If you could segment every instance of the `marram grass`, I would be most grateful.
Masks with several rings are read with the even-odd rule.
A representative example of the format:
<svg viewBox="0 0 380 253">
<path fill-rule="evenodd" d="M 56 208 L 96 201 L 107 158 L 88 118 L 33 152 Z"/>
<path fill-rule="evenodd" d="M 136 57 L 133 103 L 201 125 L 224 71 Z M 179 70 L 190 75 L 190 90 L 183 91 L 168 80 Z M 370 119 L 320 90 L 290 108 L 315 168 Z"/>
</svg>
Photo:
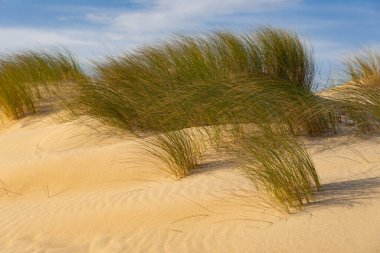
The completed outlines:
<svg viewBox="0 0 380 253">
<path fill-rule="evenodd" d="M 57 85 L 63 82 L 68 82 L 76 80 L 84 76 L 73 56 L 67 52 L 61 52 L 49 53 L 41 51 L 25 51 L 18 53 L 9 55 L 0 59 L 0 114 L 7 119 L 17 119 L 27 114 L 32 114 L 36 112 L 36 103 L 42 97 L 47 94 L 52 94 L 56 91 Z"/>
<path fill-rule="evenodd" d="M 352 57 L 345 62 L 347 78 L 349 81 L 345 84 L 332 89 L 334 96 L 335 103 L 338 105 L 336 111 L 343 113 L 348 117 L 354 121 L 355 125 L 361 133 L 371 133 L 379 130 L 380 122 L 380 53 L 373 50 L 366 50 L 365 52 L 356 56 Z"/>
<path fill-rule="evenodd" d="M 345 63 L 346 69 L 346 73 L 352 82 L 365 86 L 380 86 L 380 53 L 375 50 L 366 50 L 362 53 L 348 59 Z"/>
<path fill-rule="evenodd" d="M 69 90 L 70 95 L 65 102 L 73 116 L 90 116 L 116 129 L 133 133 L 138 137 L 147 134 L 154 137 L 144 139 L 146 151 L 161 162 L 163 169 L 178 179 L 189 175 L 200 166 L 208 148 L 212 146 L 222 152 L 233 154 L 242 162 L 242 167 L 257 188 L 266 191 L 284 211 L 301 208 L 313 198 L 314 192 L 322 189 L 317 173 L 310 157 L 296 138 L 300 135 L 318 136 L 337 131 L 337 117 L 342 113 L 348 114 L 363 133 L 378 129 L 380 118 L 380 54 L 373 50 L 352 58 L 346 64 L 349 82 L 344 89 L 335 89 L 335 98 L 318 96 L 314 92 L 314 61 L 311 50 L 295 33 L 275 28 L 262 28 L 245 34 L 239 34 L 223 31 L 196 36 L 175 36 L 171 41 L 154 46 L 148 46 L 119 57 L 111 57 L 95 64 L 95 75 L 91 79 L 83 73 L 73 56 L 67 52 L 26 51 L 0 58 L 0 114 L 9 119 L 17 119 L 25 115 L 35 113 L 40 99 L 45 96 L 60 95 L 61 87 L 68 83 L 74 83 Z"/>
<path fill-rule="evenodd" d="M 197 36 L 176 36 L 171 41 L 154 46 L 148 46 L 119 57 L 109 57 L 102 62 L 95 63 L 95 74 L 92 79 L 86 77 L 70 54 L 52 54 L 29 51 L 4 58 L 0 65 L 0 110 L 9 118 L 17 118 L 36 111 L 36 104 L 43 93 L 56 94 L 62 82 L 74 81 L 73 92 L 65 102 L 74 116 L 89 116 L 116 129 L 133 133 L 138 137 L 146 133 L 155 137 L 146 139 L 146 150 L 163 164 L 163 169 L 178 179 L 190 175 L 202 162 L 206 146 L 215 145 L 237 156 L 236 147 L 244 154 L 245 171 L 260 189 L 264 189 L 287 211 L 291 208 L 299 208 L 311 199 L 314 191 L 319 189 L 319 182 L 313 165 L 307 153 L 298 143 L 294 136 L 301 135 L 321 135 L 335 129 L 334 111 L 328 110 L 330 102 L 314 94 L 314 61 L 311 50 L 295 33 L 275 28 L 263 28 L 244 34 L 238 34 L 223 31 Z M 256 131 L 244 131 L 247 125 Z M 188 129 L 200 129 L 196 135 Z M 267 131 L 273 128 L 277 131 Z"/>
<path fill-rule="evenodd" d="M 180 178 L 190 175 L 194 169 L 200 166 L 204 152 L 202 146 L 215 144 L 224 146 L 224 150 L 234 150 L 236 142 L 222 142 L 232 136 L 237 140 L 242 139 L 251 141 L 240 142 L 241 148 L 250 162 L 245 168 L 250 168 L 250 178 L 256 177 L 255 181 L 288 210 L 293 207 L 300 207 L 304 201 L 309 201 L 315 188 L 319 190 L 319 184 L 314 167 L 308 155 L 292 136 L 301 134 L 320 135 L 330 129 L 334 129 L 334 121 L 330 111 L 323 111 L 326 101 L 313 94 L 314 62 L 311 52 L 296 34 L 275 28 L 263 28 L 254 32 L 240 35 L 229 32 L 218 32 L 201 36 L 176 36 L 172 41 L 155 46 L 144 47 L 134 52 L 118 57 L 109 57 L 104 62 L 95 64 L 95 78 L 78 84 L 77 96 L 73 97 L 71 109 L 74 115 L 85 115 L 93 117 L 110 126 L 137 134 L 146 133 L 157 135 L 146 142 L 146 148 L 152 156 L 161 161 L 164 169 L 176 178 Z M 246 124 L 256 126 L 260 131 L 266 127 L 280 126 L 284 134 L 277 133 L 276 137 L 290 140 L 285 141 L 279 140 L 276 147 L 275 137 L 268 134 L 251 135 L 242 130 Z M 187 130 L 195 127 L 203 129 L 207 138 L 199 140 Z M 270 168 L 274 174 L 270 178 L 263 175 L 268 172 Z"/>
<path fill-rule="evenodd" d="M 285 132 L 265 127 L 259 131 L 244 136 L 241 141 L 238 149 L 243 169 L 258 189 L 266 191 L 283 211 L 288 212 L 293 209 L 300 209 L 313 198 L 314 192 L 321 189 L 320 182 L 314 165 L 306 150 L 298 143 L 294 136 L 285 133 Z"/>
<path fill-rule="evenodd" d="M 158 126 L 165 126 L 166 130 L 170 124 L 173 130 L 196 126 L 226 124 L 249 121 L 256 117 L 252 112 L 258 104 L 268 111 L 272 109 L 279 114 L 272 117 L 281 116 L 287 111 L 288 123 L 303 126 L 294 128 L 299 132 L 314 135 L 322 134 L 330 119 L 321 113 L 312 115 L 313 102 L 318 100 L 313 93 L 314 60 L 306 45 L 294 33 L 272 28 L 262 28 L 255 32 L 242 35 L 226 32 L 220 32 L 193 37 L 179 36 L 168 42 L 157 46 L 145 47 L 121 57 L 109 57 L 105 62 L 96 64 L 96 77 L 89 82 L 81 84 L 73 107 L 76 114 L 90 115 L 99 119 L 106 124 L 131 131 L 162 131 Z M 293 110 L 306 111 L 299 106 L 307 107 L 310 114 L 302 118 Z M 282 94 L 280 101 L 287 100 L 283 105 L 276 101 L 280 95 L 274 94 L 277 90 Z M 251 112 L 235 114 L 236 106 L 240 102 L 239 109 Z M 257 89 L 268 91 L 260 93 L 263 97 L 253 94 Z M 242 101 L 248 102 L 242 105 Z"/>
<path fill-rule="evenodd" d="M 198 168 L 201 163 L 205 151 L 205 147 L 201 135 L 200 137 L 196 131 L 189 129 L 172 131 L 156 135 L 152 137 L 146 142 L 145 149 L 151 156 L 161 163 L 161 168 L 177 179 L 185 177 L 191 174 L 194 170 Z"/>
</svg>

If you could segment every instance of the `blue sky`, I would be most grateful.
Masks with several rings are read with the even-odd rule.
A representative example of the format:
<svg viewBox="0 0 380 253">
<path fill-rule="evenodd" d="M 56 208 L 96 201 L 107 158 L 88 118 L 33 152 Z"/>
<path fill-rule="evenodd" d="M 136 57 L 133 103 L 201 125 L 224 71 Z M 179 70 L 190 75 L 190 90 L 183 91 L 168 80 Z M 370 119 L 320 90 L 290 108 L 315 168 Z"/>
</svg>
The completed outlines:
<svg viewBox="0 0 380 253">
<path fill-rule="evenodd" d="M 133 49 L 145 44 L 153 43 L 169 38 L 172 33 L 190 34 L 221 29 L 227 29 L 241 32 L 263 25 L 269 25 L 293 30 L 312 45 L 323 79 L 328 77 L 331 69 L 333 73 L 340 68 L 339 62 L 350 54 L 357 52 L 364 48 L 380 49 L 380 1 L 376 0 L 267 0 L 110 0 L 65 0 L 0 0 L 0 53 L 7 53 L 26 48 L 49 48 L 53 46 L 64 46 L 73 51 L 83 62 L 110 54 L 117 54 L 123 51 Z"/>
</svg>

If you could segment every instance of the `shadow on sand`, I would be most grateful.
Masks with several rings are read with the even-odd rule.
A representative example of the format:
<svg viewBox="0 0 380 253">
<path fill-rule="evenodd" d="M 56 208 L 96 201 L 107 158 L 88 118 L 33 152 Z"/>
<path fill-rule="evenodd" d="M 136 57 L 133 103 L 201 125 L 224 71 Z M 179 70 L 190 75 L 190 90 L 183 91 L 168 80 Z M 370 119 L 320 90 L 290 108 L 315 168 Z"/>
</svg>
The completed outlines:
<svg viewBox="0 0 380 253">
<path fill-rule="evenodd" d="M 367 201 L 377 197 L 380 192 L 380 177 L 370 177 L 372 178 L 356 179 L 350 180 L 325 184 L 323 184 L 323 191 L 316 196 L 316 200 L 314 202 L 310 203 L 309 207 L 334 206 L 341 206 L 352 207 L 356 205 L 365 205 Z"/>
</svg>

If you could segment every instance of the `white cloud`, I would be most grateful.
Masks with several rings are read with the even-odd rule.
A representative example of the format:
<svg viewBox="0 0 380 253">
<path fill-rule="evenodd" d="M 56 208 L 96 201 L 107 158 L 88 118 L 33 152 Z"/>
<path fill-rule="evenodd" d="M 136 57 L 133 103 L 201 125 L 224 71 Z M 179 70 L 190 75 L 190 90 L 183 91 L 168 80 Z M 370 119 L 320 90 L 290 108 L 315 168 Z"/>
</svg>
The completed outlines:
<svg viewBox="0 0 380 253">
<path fill-rule="evenodd" d="M 245 17 L 243 18 L 238 15 L 243 13 L 247 14 L 258 13 L 265 10 L 272 10 L 299 3 L 302 0 L 194 0 L 190 1 L 186 0 L 136 0 L 135 3 L 139 3 L 141 8 L 115 11 L 115 9 L 87 9 L 84 15 L 86 21 L 99 26 L 99 30 L 92 30 L 92 37 L 102 46 L 98 51 L 109 53 L 117 53 L 123 50 L 130 50 L 146 44 L 154 43 L 160 40 L 166 39 L 174 33 L 203 32 L 211 29 L 220 28 L 211 26 L 209 22 L 216 22 L 219 26 L 228 25 L 232 20 L 227 16 L 236 15 L 233 20 L 236 25 L 248 21 Z"/>
<path fill-rule="evenodd" d="M 112 31 L 126 34 L 130 40 L 134 40 L 139 37 L 151 38 L 158 34 L 163 35 L 167 35 L 173 32 L 195 30 L 204 30 L 208 28 L 207 23 L 224 16 L 245 13 L 253 13 L 273 9 L 300 2 L 300 0 L 201 0 L 194 0 L 190 1 L 186 0 L 159 0 L 155 1 L 143 1 L 145 8 L 126 11 L 119 13 L 95 12 L 87 13 L 86 19 L 91 22 L 97 22 L 107 26 Z"/>
<path fill-rule="evenodd" d="M 72 50 L 80 59 L 99 58 L 107 54 L 118 53 L 122 50 L 132 49 L 147 43 L 157 42 L 158 39 L 165 39 L 174 32 L 188 33 L 193 32 L 200 32 L 222 27 L 231 27 L 243 30 L 249 28 L 256 24 L 265 24 L 278 25 L 294 29 L 303 35 L 308 34 L 314 37 L 306 39 L 313 47 L 317 60 L 334 64 L 340 60 L 343 54 L 354 49 L 349 47 L 347 43 L 329 41 L 329 39 L 323 36 L 315 37 L 310 31 L 322 30 L 327 27 L 343 25 L 336 20 L 316 20 L 307 23 L 308 17 L 289 19 L 285 19 L 280 15 L 261 15 L 266 11 L 280 10 L 295 6 L 299 13 L 305 6 L 299 4 L 303 0 L 156 0 L 133 0 L 138 6 L 132 9 L 115 9 L 72 7 L 64 12 L 69 15 L 57 18 L 62 21 L 69 20 L 82 21 L 81 27 L 88 25 L 86 30 L 57 28 L 46 28 L 42 29 L 19 27 L 0 27 L 0 52 L 7 52 L 19 49 L 48 47 L 53 46 L 63 46 Z M 378 44 L 374 46 L 380 48 Z"/>
<path fill-rule="evenodd" d="M 0 27 L 1 40 L 0 41 L 0 48 L 4 50 L 8 50 L 21 49 L 25 47 L 54 46 L 64 45 L 71 46 L 69 45 L 78 46 L 91 46 L 96 44 L 96 42 L 90 40 L 86 40 L 84 37 L 78 36 L 80 35 L 78 31 L 54 31 L 37 29 L 27 28 L 18 28 Z"/>
<path fill-rule="evenodd" d="M 42 29 L 21 27 L 0 27 L 0 52 L 6 52 L 28 48 L 37 48 L 55 46 L 63 46 L 71 49 L 75 53 L 79 52 L 82 56 L 92 56 L 100 54 L 111 53 L 121 49 L 131 49 L 146 43 L 151 43 L 159 38 L 163 39 L 175 32 L 204 31 L 209 27 L 206 22 L 211 22 L 217 18 L 221 18 L 225 15 L 232 15 L 240 13 L 252 13 L 284 6 L 290 4 L 297 3 L 301 0 L 195 0 L 191 1 L 185 0 L 136 0 L 135 3 L 141 4 L 142 8 L 127 10 L 103 9 L 87 8 L 82 16 L 89 23 L 98 27 L 90 26 L 85 30 L 57 28 L 46 28 Z M 68 17 L 58 17 L 62 21 Z"/>
<path fill-rule="evenodd" d="M 6 54 L 22 50 L 29 49 L 44 50 L 66 48 L 72 51 L 72 53 L 76 56 L 78 60 L 88 66 L 90 59 L 106 54 L 108 52 L 101 40 L 97 39 L 98 37 L 97 33 L 93 32 L 87 32 L 75 30 L 50 30 L 15 27 L 11 28 L 7 27 L 0 27 L 0 54 Z M 103 51 L 102 55 L 99 54 Z"/>
</svg>

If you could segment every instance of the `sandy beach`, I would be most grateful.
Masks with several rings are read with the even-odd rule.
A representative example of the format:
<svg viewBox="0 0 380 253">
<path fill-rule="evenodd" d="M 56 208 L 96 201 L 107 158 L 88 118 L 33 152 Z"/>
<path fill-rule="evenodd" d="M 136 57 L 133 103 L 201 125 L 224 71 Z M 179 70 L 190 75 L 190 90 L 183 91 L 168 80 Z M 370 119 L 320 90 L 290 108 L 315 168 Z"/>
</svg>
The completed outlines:
<svg viewBox="0 0 380 253">
<path fill-rule="evenodd" d="M 380 1 L 224 0 L 166 0 L 54 1 L 0 0 L 0 253 L 380 253 Z"/>
<path fill-rule="evenodd" d="M 299 212 L 285 214 L 278 211 L 265 200 L 265 193 L 257 192 L 250 181 L 242 174 L 234 161 L 215 156 L 211 158 L 191 176 L 177 181 L 170 178 L 141 151 L 141 144 L 130 138 L 106 137 L 98 135 L 92 128 L 81 125 L 79 121 L 59 123 L 51 116 L 41 116 L 34 118 L 27 118 L 9 123 L 0 130 L 0 177 L 2 185 L 0 189 L 0 252 L 232 252 L 380 252 L 380 166 L 380 138 L 353 141 L 345 135 L 328 139 L 306 140 L 306 144 L 320 176 L 324 191 L 317 196 L 315 201 Z"/>
</svg>

